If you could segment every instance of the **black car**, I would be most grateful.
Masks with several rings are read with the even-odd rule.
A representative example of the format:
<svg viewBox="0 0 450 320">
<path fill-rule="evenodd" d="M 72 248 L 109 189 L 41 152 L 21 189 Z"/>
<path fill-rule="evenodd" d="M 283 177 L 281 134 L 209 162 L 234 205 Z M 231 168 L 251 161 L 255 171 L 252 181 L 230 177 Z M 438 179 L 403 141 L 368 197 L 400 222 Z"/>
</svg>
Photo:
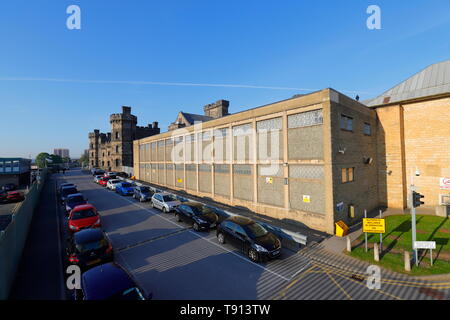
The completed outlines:
<svg viewBox="0 0 450 320">
<path fill-rule="evenodd" d="M 218 241 L 222 244 L 227 242 L 237 247 L 253 261 L 257 262 L 279 257 L 281 254 L 281 242 L 275 235 L 268 231 L 260 224 L 246 217 L 234 216 L 227 219 L 217 226 L 216 234 Z"/>
<path fill-rule="evenodd" d="M 61 192 L 62 188 L 72 186 L 72 187 L 76 187 L 76 185 L 72 183 L 63 183 L 59 185 L 58 193 L 61 194 Z"/>
<path fill-rule="evenodd" d="M 67 214 L 75 207 L 79 205 L 86 204 L 87 202 L 87 198 L 86 198 L 80 193 L 75 193 L 73 194 L 69 194 L 66 199 L 65 202 L 65 209 Z"/>
<path fill-rule="evenodd" d="M 104 175 L 105 171 L 100 169 L 92 169 L 91 172 L 93 176 L 98 175 Z"/>
<path fill-rule="evenodd" d="M 153 298 L 150 292 L 147 296 L 142 289 L 138 287 L 129 274 L 117 264 L 110 262 L 93 268 L 83 273 L 81 277 L 81 289 L 75 291 L 75 298 L 78 300 L 144 300 Z"/>
<path fill-rule="evenodd" d="M 113 260 L 113 252 L 112 247 L 105 235 L 100 229 L 94 228 L 96 229 L 86 229 L 78 232 L 68 239 L 67 250 L 68 263 L 78 265 L 82 271 L 84 271 L 90 268 L 103 263 L 109 262 Z"/>
<path fill-rule="evenodd" d="M 153 195 L 154 194 L 149 187 L 143 186 L 136 186 L 134 189 L 133 198 L 139 200 L 140 202 L 149 201 Z"/>
<path fill-rule="evenodd" d="M 5 192 L 12 191 L 13 191 L 17 189 L 17 186 L 15 184 L 11 183 L 6 183 L 8 184 L 3 185 L 2 190 L 7 191 Z"/>
<path fill-rule="evenodd" d="M 69 195 L 79 193 L 76 187 L 74 186 L 68 186 L 61 188 L 60 196 L 62 204 L 63 203 L 64 203 Z"/>
<path fill-rule="evenodd" d="M 125 178 L 129 178 L 129 174 L 125 172 L 119 172 L 118 171 L 117 176 Z"/>
<path fill-rule="evenodd" d="M 175 208 L 175 216 L 178 221 L 183 221 L 193 225 L 194 230 L 198 231 L 207 229 L 214 228 L 217 224 L 218 220 L 218 216 L 210 209 L 206 207 L 199 203 L 183 203 Z"/>
</svg>

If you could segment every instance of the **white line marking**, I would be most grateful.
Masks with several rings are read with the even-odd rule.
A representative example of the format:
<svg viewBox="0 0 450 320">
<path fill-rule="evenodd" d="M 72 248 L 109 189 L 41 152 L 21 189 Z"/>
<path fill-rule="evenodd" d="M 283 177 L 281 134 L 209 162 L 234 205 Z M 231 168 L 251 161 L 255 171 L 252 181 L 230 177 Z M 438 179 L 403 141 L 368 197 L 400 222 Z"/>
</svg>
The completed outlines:
<svg viewBox="0 0 450 320">
<path fill-rule="evenodd" d="M 241 255 L 234 252 L 204 237 L 191 230 L 187 232 L 189 232 L 198 237 L 230 253 L 238 257 L 244 261 L 275 275 L 282 279 L 286 281 L 290 281 L 291 280 L 269 269 L 251 261 Z M 154 213 L 149 209 L 144 207 L 139 204 L 119 195 L 116 193 L 114 193 L 117 197 L 130 203 L 159 217 L 171 223 L 180 227 L 182 227 L 182 226 L 158 214 Z"/>
</svg>

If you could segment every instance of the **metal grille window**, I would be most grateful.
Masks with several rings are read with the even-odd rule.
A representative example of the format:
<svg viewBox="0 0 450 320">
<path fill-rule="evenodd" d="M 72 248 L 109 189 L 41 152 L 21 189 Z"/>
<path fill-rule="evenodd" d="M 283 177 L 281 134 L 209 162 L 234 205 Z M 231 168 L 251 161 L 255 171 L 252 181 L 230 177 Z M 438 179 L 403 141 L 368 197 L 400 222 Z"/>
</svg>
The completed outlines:
<svg viewBox="0 0 450 320">
<path fill-rule="evenodd" d="M 289 166 L 289 178 L 310 179 L 323 179 L 324 177 L 324 168 L 323 166 L 301 165 L 293 165 Z"/>
<path fill-rule="evenodd" d="M 252 166 L 250 165 L 235 165 L 234 164 L 233 169 L 234 174 L 249 175 L 253 174 L 252 173 Z"/>
<path fill-rule="evenodd" d="M 220 129 L 215 129 L 214 132 L 214 137 L 217 138 L 223 138 L 227 136 L 228 132 L 228 128 L 222 128 Z"/>
<path fill-rule="evenodd" d="M 164 164 L 158 164 L 158 169 L 160 170 L 164 170 Z"/>
<path fill-rule="evenodd" d="M 191 134 L 186 136 L 186 141 L 187 143 L 194 142 L 195 140 L 195 134 Z"/>
<path fill-rule="evenodd" d="M 160 140 L 162 141 L 158 141 L 158 147 L 164 147 L 165 143 L 164 140 Z"/>
<path fill-rule="evenodd" d="M 211 165 L 205 164 L 200 164 L 199 167 L 199 171 L 204 172 L 211 172 Z"/>
<path fill-rule="evenodd" d="M 263 131 L 276 130 L 282 130 L 282 119 L 283 118 L 280 117 L 276 118 L 260 121 L 257 122 L 257 132 Z"/>
<path fill-rule="evenodd" d="M 173 170 L 174 169 L 174 165 L 172 164 L 166 164 L 166 170 Z"/>
<path fill-rule="evenodd" d="M 176 164 L 175 167 L 176 170 L 180 170 L 180 171 L 184 170 L 184 165 L 182 164 Z"/>
<path fill-rule="evenodd" d="M 252 124 L 248 123 L 250 124 L 246 124 L 238 126 L 233 127 L 233 136 L 250 135 L 252 134 Z"/>
<path fill-rule="evenodd" d="M 165 140 L 165 142 L 166 146 L 170 146 L 173 145 L 173 140 L 172 139 L 169 139 Z"/>
<path fill-rule="evenodd" d="M 215 164 L 214 167 L 214 171 L 217 173 L 226 173 L 228 174 L 230 170 L 229 165 L 223 164 Z"/>
<path fill-rule="evenodd" d="M 353 118 L 342 114 L 341 116 L 340 127 L 341 129 L 349 131 L 353 131 Z"/>
<path fill-rule="evenodd" d="M 293 128 L 305 127 L 324 124 L 323 123 L 323 110 L 322 109 L 318 110 L 309 111 L 301 113 L 300 113 L 288 116 L 288 128 L 292 129 Z"/>
<path fill-rule="evenodd" d="M 259 165 L 258 168 L 258 172 L 259 176 L 268 176 L 283 177 L 283 169 L 282 165 L 277 164 L 274 164 L 270 165 Z"/>
<path fill-rule="evenodd" d="M 368 123 L 364 123 L 363 132 L 365 135 L 369 135 L 370 137 L 371 133 L 371 125 Z"/>
<path fill-rule="evenodd" d="M 156 142 L 152 142 L 154 143 L 151 143 L 151 149 L 156 149 Z"/>
<path fill-rule="evenodd" d="M 176 145 L 183 142 L 183 136 L 179 136 L 179 137 L 174 138 L 174 141 L 175 145 Z"/>
<path fill-rule="evenodd" d="M 194 164 L 186 164 L 186 171 L 196 171 L 196 165 Z"/>
<path fill-rule="evenodd" d="M 211 140 L 211 132 L 209 131 L 204 131 L 206 132 L 202 132 L 201 135 L 203 141 L 206 141 Z"/>
</svg>

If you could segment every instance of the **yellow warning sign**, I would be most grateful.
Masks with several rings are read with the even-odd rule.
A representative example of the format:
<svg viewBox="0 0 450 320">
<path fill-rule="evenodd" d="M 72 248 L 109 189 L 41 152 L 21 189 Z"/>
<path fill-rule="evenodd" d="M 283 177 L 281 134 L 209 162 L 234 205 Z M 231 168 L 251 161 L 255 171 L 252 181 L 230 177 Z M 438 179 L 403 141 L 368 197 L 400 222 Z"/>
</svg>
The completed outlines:
<svg viewBox="0 0 450 320">
<path fill-rule="evenodd" d="M 183 181 L 184 180 L 180 178 L 178 179 L 177 180 L 178 183 L 182 183 Z"/>
<path fill-rule="evenodd" d="M 311 199 L 309 195 L 303 195 L 303 202 L 306 203 L 310 203 L 311 201 Z"/>
<path fill-rule="evenodd" d="M 385 220 L 383 219 L 369 218 L 363 218 L 363 232 L 372 233 L 385 233 Z"/>
</svg>

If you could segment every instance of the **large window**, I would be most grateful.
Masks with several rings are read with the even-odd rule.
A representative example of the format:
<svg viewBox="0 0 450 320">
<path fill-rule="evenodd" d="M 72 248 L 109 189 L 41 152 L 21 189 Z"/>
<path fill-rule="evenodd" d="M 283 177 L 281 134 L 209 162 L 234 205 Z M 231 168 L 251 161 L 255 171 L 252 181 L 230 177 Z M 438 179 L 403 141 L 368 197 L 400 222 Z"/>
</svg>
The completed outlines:
<svg viewBox="0 0 450 320">
<path fill-rule="evenodd" d="M 342 183 L 346 183 L 353 182 L 354 180 L 354 169 L 353 167 L 351 168 L 342 168 Z"/>
<path fill-rule="evenodd" d="M 368 123 L 364 123 L 363 132 L 366 135 L 370 136 L 371 134 L 371 125 Z"/>
<path fill-rule="evenodd" d="M 323 123 L 323 113 L 322 109 L 318 109 L 320 110 L 316 110 L 304 112 L 288 116 L 288 127 L 289 129 L 305 127 L 324 124 Z"/>
<path fill-rule="evenodd" d="M 340 128 L 344 130 L 351 131 L 353 131 L 353 118 L 345 115 L 341 115 Z"/>
</svg>

